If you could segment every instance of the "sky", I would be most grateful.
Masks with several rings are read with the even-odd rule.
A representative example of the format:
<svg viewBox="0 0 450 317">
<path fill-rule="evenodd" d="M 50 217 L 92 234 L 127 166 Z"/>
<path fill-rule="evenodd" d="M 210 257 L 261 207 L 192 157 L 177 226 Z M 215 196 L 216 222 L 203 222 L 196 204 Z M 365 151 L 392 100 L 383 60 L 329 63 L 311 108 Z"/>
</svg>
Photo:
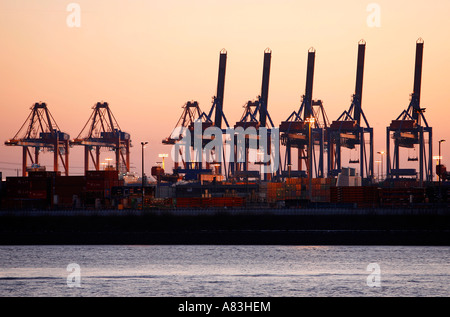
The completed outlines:
<svg viewBox="0 0 450 317">
<path fill-rule="evenodd" d="M 449 142 L 441 143 L 444 165 L 450 144 L 450 126 L 447 122 L 450 97 L 450 42 L 448 36 L 450 29 L 450 0 L 371 1 L 355 0 L 331 0 L 309 1 L 287 0 L 170 0 L 166 1 L 114 0 L 65 1 L 61 0 L 0 0 L 0 64 L 1 74 L 0 97 L 0 170 L 5 176 L 14 176 L 21 167 L 21 147 L 5 147 L 4 142 L 15 135 L 29 114 L 34 102 L 45 102 L 61 130 L 74 138 L 81 132 L 97 102 L 107 101 L 122 130 L 130 133 L 133 145 L 131 152 L 131 171 L 141 173 L 141 141 L 149 142 L 145 150 L 145 171 L 150 175 L 150 168 L 160 160 L 158 153 L 170 153 L 170 149 L 160 142 L 172 132 L 182 112 L 182 107 L 187 101 L 196 100 L 203 111 L 208 112 L 216 92 L 219 54 L 222 49 L 227 50 L 227 63 L 224 102 L 224 111 L 228 121 L 233 123 L 239 120 L 245 103 L 260 94 L 264 49 L 271 48 L 272 55 L 268 108 L 275 125 L 286 119 L 294 110 L 298 110 L 305 87 L 307 52 L 312 46 L 316 51 L 313 98 L 323 100 L 329 121 L 336 120 L 343 111 L 348 109 L 355 89 L 357 46 L 361 38 L 366 41 L 363 100 L 363 110 L 375 134 L 375 152 L 386 150 L 386 127 L 408 106 L 413 87 L 415 44 L 419 36 L 425 41 L 424 50 L 421 103 L 426 110 L 425 116 L 433 131 L 433 154 L 438 155 L 438 140 L 448 138 Z M 83 171 L 83 148 L 73 147 L 70 153 L 70 175 L 80 175 Z M 52 169 L 52 154 L 45 153 L 40 156 L 48 171 Z M 112 152 L 102 152 L 102 159 L 113 157 Z M 170 158 L 165 162 L 171 167 Z"/>
</svg>

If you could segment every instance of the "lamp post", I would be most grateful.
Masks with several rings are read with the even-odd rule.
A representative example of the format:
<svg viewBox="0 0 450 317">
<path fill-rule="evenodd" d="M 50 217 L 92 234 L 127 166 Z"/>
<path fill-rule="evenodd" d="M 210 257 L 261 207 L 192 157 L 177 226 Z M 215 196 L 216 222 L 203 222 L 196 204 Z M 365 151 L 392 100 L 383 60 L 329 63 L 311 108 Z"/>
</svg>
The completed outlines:
<svg viewBox="0 0 450 317">
<path fill-rule="evenodd" d="M 377 163 L 378 171 L 378 175 L 377 177 L 379 183 L 380 181 L 380 166 L 381 160 L 376 160 L 375 162 Z"/>
<path fill-rule="evenodd" d="M 315 118 L 311 116 L 312 117 L 306 118 L 305 122 L 309 123 L 309 133 L 308 137 L 309 141 L 308 152 L 308 168 L 309 188 L 309 195 L 310 203 L 312 200 L 312 140 L 311 129 L 311 125 L 315 123 Z"/>
<path fill-rule="evenodd" d="M 438 158 L 439 174 L 439 183 L 441 180 L 441 166 L 440 168 L 441 164 L 441 143 L 447 141 L 445 140 L 439 140 L 439 154 Z"/>
<path fill-rule="evenodd" d="M 438 160 L 439 164 L 438 163 L 439 169 L 438 167 L 439 175 L 439 193 L 440 199 L 442 195 L 441 194 L 441 169 L 442 171 L 441 164 L 441 143 L 447 141 L 442 139 L 443 140 L 439 140 L 439 156 Z"/>
<path fill-rule="evenodd" d="M 142 150 L 142 209 L 144 209 L 144 200 L 145 188 L 144 190 L 145 182 L 144 163 L 144 148 L 147 143 L 148 145 L 148 142 L 141 142 Z"/>
<path fill-rule="evenodd" d="M 378 151 L 380 152 L 376 152 L 381 155 L 381 175 L 380 182 L 383 178 L 383 155 L 386 153 L 383 151 Z"/>
<path fill-rule="evenodd" d="M 105 169 L 109 169 L 113 166 L 111 164 L 112 158 L 105 158 L 106 164 L 106 165 Z"/>
</svg>

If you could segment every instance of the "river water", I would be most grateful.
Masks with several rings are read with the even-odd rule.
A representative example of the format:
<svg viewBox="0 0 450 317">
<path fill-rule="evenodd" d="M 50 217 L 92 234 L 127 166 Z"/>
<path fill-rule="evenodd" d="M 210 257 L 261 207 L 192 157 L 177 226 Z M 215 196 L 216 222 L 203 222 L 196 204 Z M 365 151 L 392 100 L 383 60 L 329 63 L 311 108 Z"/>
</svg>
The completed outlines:
<svg viewBox="0 0 450 317">
<path fill-rule="evenodd" d="M 234 246 L 174 245 L 121 245 L 67 246 L 0 246 L 0 297 L 7 297 L 75 297 L 229 297 L 356 297 L 408 297 L 412 296 L 445 297 L 450 296 L 450 247 L 376 246 Z"/>
</svg>

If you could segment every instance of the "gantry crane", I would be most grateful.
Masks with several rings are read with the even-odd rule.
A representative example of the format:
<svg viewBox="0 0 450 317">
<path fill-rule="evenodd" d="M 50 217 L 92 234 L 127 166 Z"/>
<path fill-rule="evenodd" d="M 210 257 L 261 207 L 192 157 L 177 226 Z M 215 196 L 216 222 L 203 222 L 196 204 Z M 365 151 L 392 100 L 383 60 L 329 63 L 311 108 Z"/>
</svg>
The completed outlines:
<svg viewBox="0 0 450 317">
<path fill-rule="evenodd" d="M 171 133 L 170 136 L 162 140 L 162 144 L 171 145 L 175 144 L 182 139 L 183 129 L 188 129 L 194 122 L 202 117 L 202 112 L 197 101 L 188 101 L 181 107 L 184 109 L 174 129 Z"/>
<path fill-rule="evenodd" d="M 77 137 L 70 142 L 71 146 L 76 145 L 84 146 L 85 150 L 84 159 L 84 166 L 85 172 L 89 170 L 89 162 L 91 158 L 95 170 L 100 170 L 100 151 L 102 147 L 108 148 L 115 152 L 115 168 L 118 172 L 125 173 L 130 171 L 130 151 L 131 143 L 130 134 L 122 131 L 119 126 L 107 102 L 97 102 L 89 119 Z"/>
<path fill-rule="evenodd" d="M 387 170 L 386 171 L 387 177 L 391 179 L 397 179 L 403 176 L 417 176 L 417 169 L 400 168 L 400 148 L 413 149 L 417 144 L 418 148 L 419 158 L 413 161 L 418 161 L 419 167 L 419 174 L 418 176 L 421 186 L 424 181 L 432 181 L 432 175 L 433 171 L 432 164 L 432 127 L 429 126 L 424 115 L 425 108 L 421 108 L 420 102 L 421 94 L 421 83 L 424 41 L 420 37 L 416 42 L 416 46 L 415 67 L 413 91 L 408 108 L 401 113 L 387 128 L 386 139 Z M 394 152 L 391 159 L 391 153 L 390 148 L 392 138 L 394 145 Z M 428 140 L 424 138 L 428 134 Z M 428 151 L 426 147 L 428 141 Z"/>
<path fill-rule="evenodd" d="M 27 158 L 29 157 L 32 165 L 39 165 L 39 157 L 40 151 L 46 149 L 53 152 L 54 160 L 54 172 L 59 171 L 58 165 L 60 158 L 66 177 L 69 173 L 69 141 L 70 137 L 68 133 L 61 132 L 59 128 L 47 107 L 46 103 L 35 103 L 31 108 L 31 112 L 25 122 L 13 138 L 4 143 L 8 146 L 23 146 L 22 163 L 22 175 L 27 177 Z M 34 153 L 31 153 L 30 148 L 34 148 Z"/>
<path fill-rule="evenodd" d="M 358 44 L 358 53 L 355 92 L 352 97 L 352 101 L 349 110 L 342 113 L 335 122 L 333 121 L 328 130 L 328 177 L 336 177 L 341 172 L 342 164 L 342 147 L 352 150 L 359 147 L 359 159 L 350 159 L 349 163 L 359 163 L 360 167 L 360 176 L 367 183 L 373 182 L 373 162 L 374 156 L 373 129 L 369 124 L 362 108 L 362 103 L 363 81 L 366 41 L 362 40 Z M 367 141 L 369 148 L 367 152 L 366 145 Z M 368 133 L 368 138 L 365 137 Z"/>
<path fill-rule="evenodd" d="M 324 178 L 324 152 L 325 132 L 329 125 L 328 120 L 323 104 L 322 100 L 312 100 L 315 58 L 316 51 L 313 47 L 308 50 L 307 65 L 307 69 L 305 93 L 302 97 L 302 101 L 299 111 L 293 111 L 289 117 L 280 124 L 280 137 L 281 143 L 285 148 L 285 159 L 282 173 L 282 177 L 309 177 Z M 297 160 L 298 166 L 298 170 L 292 169 L 292 148 L 298 148 L 298 153 Z M 302 168 L 304 162 L 306 171 Z"/>
<path fill-rule="evenodd" d="M 234 128 L 241 128 L 245 130 L 248 128 L 254 128 L 256 133 L 255 137 L 257 138 L 258 142 L 255 142 L 254 146 L 264 147 L 267 151 L 266 154 L 270 155 L 271 147 L 271 133 L 274 126 L 268 110 L 268 102 L 269 84 L 271 60 L 272 51 L 268 48 L 264 52 L 263 71 L 262 78 L 261 93 L 256 100 L 248 101 L 244 106 L 244 112 L 240 120 L 235 124 Z M 245 175 L 248 171 L 249 163 L 249 151 L 253 150 L 257 152 L 258 148 L 252 148 L 252 143 L 248 138 L 252 136 L 246 136 L 243 145 L 238 144 L 238 139 L 235 134 L 234 148 L 234 158 L 230 165 L 229 171 L 231 176 Z M 259 127 L 267 128 L 267 144 L 258 144 L 261 140 L 259 133 Z M 270 180 L 274 172 L 264 173 L 264 180 Z M 256 159 L 254 163 L 266 165 L 270 164 L 270 162 L 261 162 Z"/>
<path fill-rule="evenodd" d="M 184 137 L 187 136 L 187 132 L 193 132 L 194 123 L 198 120 L 202 123 L 202 127 L 211 126 L 211 123 L 201 121 L 204 117 L 197 101 L 188 101 L 183 106 L 183 111 L 174 129 L 171 133 L 170 136 L 162 140 L 162 144 L 175 146 L 175 156 L 174 169 L 178 170 L 180 169 L 179 162 L 181 160 L 184 169 L 198 169 L 199 165 L 198 162 L 193 162 L 190 158 L 190 148 L 193 144 L 194 140 L 192 134 L 190 140 L 185 140 Z"/>
<path fill-rule="evenodd" d="M 191 159 L 189 150 L 187 146 L 194 146 L 196 138 L 201 138 L 200 145 L 203 151 L 204 146 L 211 141 L 211 138 L 205 137 L 203 133 L 210 127 L 216 127 L 222 130 L 222 126 L 223 120 L 228 128 L 228 122 L 224 114 L 223 109 L 224 93 L 227 57 L 227 51 L 223 48 L 220 52 L 219 61 L 218 78 L 216 95 L 213 98 L 213 102 L 210 110 L 207 114 L 201 110 L 198 101 L 188 101 L 183 107 L 183 112 L 170 136 L 162 141 L 163 144 L 172 145 L 176 145 L 175 154 L 177 156 L 181 156 L 181 160 L 183 164 L 183 169 L 179 169 L 179 161 L 178 157 L 175 158 L 174 168 L 179 173 L 193 173 L 193 177 L 196 177 L 196 174 L 210 171 L 211 162 L 206 162 L 206 168 L 203 170 L 202 157 L 198 157 Z M 222 160 L 212 153 L 215 165 L 218 165 L 217 173 L 221 174 L 224 164 L 217 162 Z M 201 124 L 201 136 L 195 135 L 195 124 Z M 185 131 L 190 131 L 191 140 L 182 140 Z M 181 143 L 184 143 L 184 155 Z"/>
</svg>

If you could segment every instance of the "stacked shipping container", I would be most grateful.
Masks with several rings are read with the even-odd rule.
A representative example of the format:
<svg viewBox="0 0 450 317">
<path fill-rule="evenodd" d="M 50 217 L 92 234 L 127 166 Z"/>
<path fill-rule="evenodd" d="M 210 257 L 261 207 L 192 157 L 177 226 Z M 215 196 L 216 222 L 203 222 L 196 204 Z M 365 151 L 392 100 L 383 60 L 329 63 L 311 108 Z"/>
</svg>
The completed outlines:
<svg viewBox="0 0 450 317">
<path fill-rule="evenodd" d="M 60 207 L 81 207 L 82 203 L 85 199 L 86 187 L 86 180 L 85 176 L 62 176 L 60 177 L 56 177 L 55 181 L 54 192 L 57 198 L 57 205 Z"/>
<path fill-rule="evenodd" d="M 271 203 L 284 200 L 305 200 L 309 199 L 309 178 L 287 178 L 286 182 L 270 183 L 267 184 L 267 201 Z M 330 188 L 335 184 L 335 180 L 330 178 L 316 178 L 311 180 L 312 198 L 312 202 L 330 202 Z"/>
<path fill-rule="evenodd" d="M 141 186 L 124 187 L 124 181 L 119 179 L 118 172 L 111 170 L 103 171 L 88 171 L 85 176 L 63 176 L 59 173 L 42 171 L 30 172 L 29 177 L 7 177 L 5 184 L 5 195 L 2 204 L 2 208 L 68 208 L 96 207 L 101 208 L 137 208 L 142 197 Z M 151 186 L 146 188 L 145 197 L 147 201 L 146 206 L 163 205 L 167 207 L 190 208 L 261 206 L 267 205 L 272 207 L 276 204 L 281 206 L 300 207 L 309 200 L 310 186 L 308 178 L 288 178 L 283 182 L 242 183 L 238 184 L 227 183 L 204 185 L 196 184 L 187 184 L 175 187 L 164 186 L 173 191 L 170 196 L 165 192 L 158 196 L 169 200 L 154 201 L 155 194 L 155 188 Z M 437 189 L 433 191 L 418 187 L 416 179 L 403 179 L 386 181 L 380 186 L 336 186 L 336 179 L 328 178 L 311 179 L 312 203 L 351 204 L 360 208 L 385 207 L 398 207 L 419 206 L 436 196 Z M 171 200 L 174 195 L 178 198 Z"/>
<path fill-rule="evenodd" d="M 6 183 L 8 202 L 7 206 L 11 208 L 36 208 L 57 207 L 64 208 L 88 206 L 93 205 L 100 199 L 107 206 L 111 195 L 111 188 L 114 186 L 122 186 L 125 184 L 118 179 L 118 173 L 115 171 L 90 171 L 86 172 L 86 176 L 61 176 L 61 172 L 57 172 L 35 171 L 37 172 L 30 172 L 28 177 L 7 177 Z"/>
<path fill-rule="evenodd" d="M 175 203 L 176 207 L 181 208 L 212 208 L 235 207 L 243 207 L 245 204 L 245 198 L 241 197 L 190 197 L 192 198 L 184 197 L 180 197 L 175 199 Z"/>
<path fill-rule="evenodd" d="M 378 207 L 379 203 L 379 189 L 375 186 L 344 186 L 342 187 L 331 187 L 330 195 L 331 194 L 330 200 L 332 203 L 357 204 L 357 208 L 361 208 Z"/>
<path fill-rule="evenodd" d="M 103 206 L 109 207 L 111 204 L 111 191 L 113 187 L 118 187 L 124 185 L 124 181 L 119 179 L 117 171 L 113 170 L 105 170 L 101 171 L 86 171 L 86 203 L 89 205 L 95 205 L 98 209 L 98 207 Z"/>
<path fill-rule="evenodd" d="M 412 205 L 412 204 L 423 203 L 425 202 L 426 193 L 425 192 L 425 188 L 411 188 L 407 189 L 401 188 L 384 188 L 380 190 L 380 199 L 382 206 L 387 207 L 406 207 Z"/>
</svg>

